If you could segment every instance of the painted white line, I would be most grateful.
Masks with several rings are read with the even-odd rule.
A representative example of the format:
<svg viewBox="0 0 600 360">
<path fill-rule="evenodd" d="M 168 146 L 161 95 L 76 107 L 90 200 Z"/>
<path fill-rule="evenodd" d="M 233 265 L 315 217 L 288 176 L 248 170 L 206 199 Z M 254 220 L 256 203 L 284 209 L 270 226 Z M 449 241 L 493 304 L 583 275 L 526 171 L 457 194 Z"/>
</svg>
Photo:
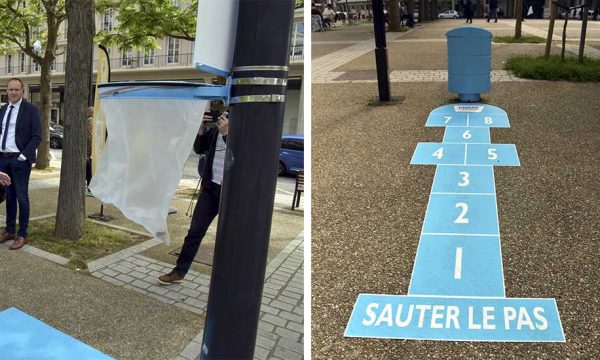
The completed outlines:
<svg viewBox="0 0 600 360">
<path fill-rule="evenodd" d="M 466 165 L 467 163 L 467 144 L 463 144 L 465 145 L 465 150 L 464 161 L 463 165 Z"/>
<path fill-rule="evenodd" d="M 422 235 L 444 236 L 465 236 L 484 237 L 499 237 L 499 234 L 476 234 L 458 233 L 422 233 Z"/>
<path fill-rule="evenodd" d="M 459 280 L 461 279 L 462 261 L 462 247 L 457 247 L 456 250 L 456 255 L 455 268 L 454 279 Z"/>
<path fill-rule="evenodd" d="M 469 143 L 461 142 L 445 142 L 443 141 L 444 144 L 459 144 L 464 145 L 462 144 L 479 145 L 492 145 L 489 142 L 485 143 L 467 142 Z"/>
<path fill-rule="evenodd" d="M 467 128 L 469 126 L 470 116 L 470 115 L 471 114 L 467 113 Z"/>
<path fill-rule="evenodd" d="M 490 196 L 494 196 L 497 194 L 493 193 L 470 193 L 464 192 L 466 193 L 458 192 L 432 192 L 432 194 L 437 195 L 479 195 Z"/>
<path fill-rule="evenodd" d="M 498 245 L 500 262 L 501 266 L 502 282 L 502 287 L 504 296 L 506 297 L 505 284 L 504 272 L 503 268 L 502 249 L 501 240 L 500 235 L 498 236 Z M 500 233 L 499 228 L 499 214 L 498 210 L 497 197 L 494 198 L 497 218 L 497 229 L 498 233 L 499 235 Z M 492 167 L 492 183 L 494 188 L 494 192 L 496 192 L 495 179 L 494 169 Z"/>
</svg>

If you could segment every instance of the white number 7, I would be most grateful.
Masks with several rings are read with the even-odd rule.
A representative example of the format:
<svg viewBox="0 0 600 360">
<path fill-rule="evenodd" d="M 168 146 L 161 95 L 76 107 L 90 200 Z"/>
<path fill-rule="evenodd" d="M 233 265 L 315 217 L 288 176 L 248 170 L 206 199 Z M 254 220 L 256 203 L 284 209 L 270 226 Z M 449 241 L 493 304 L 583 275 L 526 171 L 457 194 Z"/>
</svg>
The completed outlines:
<svg viewBox="0 0 600 360">
<path fill-rule="evenodd" d="M 444 123 L 449 123 L 452 117 L 448 116 L 445 116 L 444 119 L 445 119 Z"/>
</svg>

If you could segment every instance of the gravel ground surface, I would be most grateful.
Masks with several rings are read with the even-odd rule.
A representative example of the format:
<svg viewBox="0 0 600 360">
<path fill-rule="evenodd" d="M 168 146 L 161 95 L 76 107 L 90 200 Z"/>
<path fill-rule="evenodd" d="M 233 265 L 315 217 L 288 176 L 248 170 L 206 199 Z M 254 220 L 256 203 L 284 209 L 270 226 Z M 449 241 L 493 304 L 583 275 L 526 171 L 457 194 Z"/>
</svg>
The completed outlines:
<svg viewBox="0 0 600 360">
<path fill-rule="evenodd" d="M 436 107 L 449 103 L 452 97 L 444 83 L 392 84 L 392 95 L 407 97 L 402 105 L 371 107 L 366 104 L 377 94 L 377 84 L 313 85 L 312 138 L 312 359 L 398 358 L 407 359 L 530 359 L 595 359 L 600 358 L 600 182 L 600 142 L 599 103 L 600 84 L 582 84 L 538 81 L 522 83 L 492 83 L 492 93 L 484 100 L 507 111 L 511 124 L 511 129 L 492 129 L 492 142 L 516 144 L 522 167 L 495 169 L 502 249 L 507 297 L 556 298 L 567 343 L 501 343 L 422 341 L 344 338 L 343 334 L 358 293 L 406 295 L 435 166 L 410 166 L 409 162 L 418 141 L 442 141 L 443 129 L 424 127 L 428 113 Z"/>
<path fill-rule="evenodd" d="M 445 42 L 423 42 L 419 43 L 411 42 L 397 42 L 388 44 L 388 62 L 390 70 L 447 70 L 447 47 Z M 543 55 L 545 51 L 545 44 L 493 44 L 492 49 L 492 70 L 500 70 L 504 68 L 504 62 L 509 58 L 518 55 Z M 337 68 L 333 71 L 371 70 L 375 70 L 374 52 L 371 52 Z M 560 48 L 555 45 L 552 49 L 552 54 L 560 54 Z"/>
</svg>

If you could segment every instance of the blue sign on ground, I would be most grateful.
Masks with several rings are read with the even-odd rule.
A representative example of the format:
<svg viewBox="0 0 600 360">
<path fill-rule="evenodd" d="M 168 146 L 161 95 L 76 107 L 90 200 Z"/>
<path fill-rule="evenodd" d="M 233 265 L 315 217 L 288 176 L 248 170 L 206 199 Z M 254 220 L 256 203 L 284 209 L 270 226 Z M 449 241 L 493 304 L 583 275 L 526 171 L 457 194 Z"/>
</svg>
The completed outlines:
<svg viewBox="0 0 600 360">
<path fill-rule="evenodd" d="M 429 143 L 424 143 L 422 142 L 417 144 L 417 147 L 410 163 L 414 165 L 421 164 L 465 164 L 465 157 L 466 145 L 462 144 Z"/>
<path fill-rule="evenodd" d="M 78 360 L 82 359 L 91 360 L 108 360 L 112 358 L 94 349 L 72 337 L 61 332 L 15 308 L 10 308 L 0 312 L 0 359 L 36 359 L 59 360 Z"/>
<path fill-rule="evenodd" d="M 442 126 L 446 127 L 465 126 L 491 127 L 504 128 L 510 127 L 507 115 L 505 111 L 495 106 L 473 103 L 475 104 L 458 104 L 442 106 L 432 111 L 428 118 L 425 126 L 430 127 L 437 127 Z"/>
<path fill-rule="evenodd" d="M 432 193 L 460 193 L 483 194 L 495 194 L 493 168 L 490 166 L 438 166 L 434 177 L 434 181 L 432 189 Z"/>
<path fill-rule="evenodd" d="M 444 135 L 443 142 L 446 143 L 483 143 L 490 144 L 490 134 L 488 128 L 480 127 L 468 127 L 447 127 Z"/>
<path fill-rule="evenodd" d="M 349 337 L 363 337 L 432 340 L 467 341 L 552 342 L 564 342 L 565 338 L 554 299 L 534 299 L 479 297 L 433 297 L 381 295 L 360 294 L 355 305 L 345 333 Z"/>
<path fill-rule="evenodd" d="M 516 148 L 514 144 L 468 144 L 466 151 L 466 164 L 473 165 L 483 165 L 506 166 L 520 166 L 520 164 L 517 153 Z"/>
<path fill-rule="evenodd" d="M 501 297 L 505 296 L 499 236 L 476 236 L 422 235 L 419 243 L 408 294 L 413 295 L 484 296 Z"/>
<path fill-rule="evenodd" d="M 422 230 L 424 234 L 457 234 L 462 235 L 466 234 L 475 235 L 498 235 L 498 221 L 496 207 L 496 197 L 493 195 L 449 194 L 431 194 Z"/>
<path fill-rule="evenodd" d="M 364 337 L 433 340 L 551 342 L 565 342 L 555 299 L 527 299 L 505 298 L 505 291 L 493 166 L 520 166 L 515 144 L 490 144 L 490 127 L 509 127 L 508 117 L 502 109 L 484 104 L 456 104 L 439 107 L 430 113 L 426 126 L 445 126 L 446 130 L 442 143 L 418 143 L 410 163 L 416 165 L 437 165 L 407 296 L 391 295 L 359 295 L 345 333 L 349 337 Z"/>
</svg>

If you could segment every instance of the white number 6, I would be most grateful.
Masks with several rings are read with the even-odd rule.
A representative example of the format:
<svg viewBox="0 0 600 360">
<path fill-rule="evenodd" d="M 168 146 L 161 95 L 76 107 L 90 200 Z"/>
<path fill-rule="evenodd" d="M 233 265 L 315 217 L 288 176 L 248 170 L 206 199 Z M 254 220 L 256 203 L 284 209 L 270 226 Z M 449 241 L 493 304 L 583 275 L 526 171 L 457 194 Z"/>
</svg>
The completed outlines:
<svg viewBox="0 0 600 360">
<path fill-rule="evenodd" d="M 465 139 L 470 139 L 472 137 L 472 133 L 471 135 L 470 130 L 466 130 L 463 134 L 462 137 Z"/>
</svg>

